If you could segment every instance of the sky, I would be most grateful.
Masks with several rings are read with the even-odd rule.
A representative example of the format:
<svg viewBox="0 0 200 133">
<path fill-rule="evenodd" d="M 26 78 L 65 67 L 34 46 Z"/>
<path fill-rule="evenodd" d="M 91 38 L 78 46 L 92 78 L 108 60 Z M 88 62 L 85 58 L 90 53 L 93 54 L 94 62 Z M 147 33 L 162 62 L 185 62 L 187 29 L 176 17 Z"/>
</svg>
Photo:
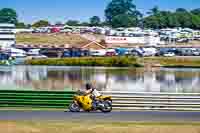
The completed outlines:
<svg viewBox="0 0 200 133">
<path fill-rule="evenodd" d="M 27 23 L 31 23 L 31 24 L 39 20 L 44 19 L 49 21 L 53 23 L 60 21 L 61 22 L 65 22 L 70 19 L 82 21 L 88 21 L 91 16 L 100 16 L 103 20 L 104 18 L 104 11 L 107 5 L 111 0 L 1 0 L 0 4 L 0 8 L 12 8 L 16 10 L 18 14 L 20 22 L 21 21 Z M 150 9 L 157 5 L 160 9 L 165 10 L 172 10 L 172 11 L 179 7 L 188 9 L 189 10 L 196 8 L 200 8 L 200 0 L 133 0 L 135 5 L 137 6 L 137 9 L 143 13 L 147 12 Z"/>
</svg>

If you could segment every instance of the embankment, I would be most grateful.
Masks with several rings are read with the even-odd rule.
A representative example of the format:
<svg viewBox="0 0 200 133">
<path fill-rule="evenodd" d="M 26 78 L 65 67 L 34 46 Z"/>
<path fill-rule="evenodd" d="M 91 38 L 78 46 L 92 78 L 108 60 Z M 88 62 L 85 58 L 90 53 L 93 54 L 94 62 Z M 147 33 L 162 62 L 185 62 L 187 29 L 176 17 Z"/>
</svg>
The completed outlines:
<svg viewBox="0 0 200 133">
<path fill-rule="evenodd" d="M 150 65 L 152 67 L 158 67 L 156 66 L 162 67 L 166 67 L 183 68 L 200 68 L 200 57 L 146 57 L 139 60 L 141 61 L 139 62 L 143 62 L 145 66 L 148 65 Z"/>
<path fill-rule="evenodd" d="M 42 59 L 26 60 L 25 64 L 28 65 L 40 65 L 59 66 L 95 66 L 114 67 L 143 67 L 141 66 L 150 67 L 167 67 L 186 68 L 200 68 L 200 57 L 146 57 L 142 58 L 130 57 L 83 57 L 79 58 L 56 58 Z"/>
<path fill-rule="evenodd" d="M 136 67 L 143 66 L 138 63 L 137 58 L 133 57 L 83 57 L 79 58 L 67 58 L 55 59 L 57 58 L 49 59 L 40 59 L 28 60 L 24 63 L 27 65 L 42 65 L 59 66 L 97 66 L 114 67 Z"/>
</svg>

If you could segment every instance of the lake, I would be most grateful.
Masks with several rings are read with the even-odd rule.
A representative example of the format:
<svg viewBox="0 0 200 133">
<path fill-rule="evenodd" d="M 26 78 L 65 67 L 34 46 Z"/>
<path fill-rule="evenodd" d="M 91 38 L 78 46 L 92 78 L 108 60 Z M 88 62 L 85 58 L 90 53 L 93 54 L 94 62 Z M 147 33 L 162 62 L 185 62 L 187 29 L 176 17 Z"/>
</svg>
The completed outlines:
<svg viewBox="0 0 200 133">
<path fill-rule="evenodd" d="M 14 89 L 21 90 L 19 89 L 32 90 L 50 90 L 54 91 L 63 90 L 70 88 L 76 90 L 84 87 L 85 82 L 92 82 L 99 90 L 108 91 L 118 91 L 141 92 L 158 92 L 181 93 L 200 93 L 200 69 L 194 69 L 186 68 L 188 69 L 160 68 L 147 69 L 141 68 L 115 68 L 93 67 L 79 67 L 41 66 L 0 66 L 0 89 Z"/>
</svg>

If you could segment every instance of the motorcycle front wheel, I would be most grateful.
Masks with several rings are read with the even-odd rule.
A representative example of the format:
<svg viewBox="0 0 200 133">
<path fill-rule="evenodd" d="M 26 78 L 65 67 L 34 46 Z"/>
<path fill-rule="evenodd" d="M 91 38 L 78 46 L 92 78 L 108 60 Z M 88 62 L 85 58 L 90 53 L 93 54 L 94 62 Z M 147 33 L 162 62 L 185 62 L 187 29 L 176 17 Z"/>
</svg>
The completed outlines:
<svg viewBox="0 0 200 133">
<path fill-rule="evenodd" d="M 80 108 L 78 104 L 74 102 L 73 103 L 69 105 L 69 111 L 72 112 L 80 112 Z"/>
<path fill-rule="evenodd" d="M 107 100 L 103 102 L 104 105 L 101 109 L 102 112 L 107 113 L 111 112 L 112 110 L 112 102 Z"/>
</svg>

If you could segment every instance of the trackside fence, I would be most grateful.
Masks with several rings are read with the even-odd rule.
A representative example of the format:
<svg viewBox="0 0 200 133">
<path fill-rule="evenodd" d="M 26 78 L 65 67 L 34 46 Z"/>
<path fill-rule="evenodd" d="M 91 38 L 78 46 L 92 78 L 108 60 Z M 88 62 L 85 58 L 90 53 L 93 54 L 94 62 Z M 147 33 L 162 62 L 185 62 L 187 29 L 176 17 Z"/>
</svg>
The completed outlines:
<svg viewBox="0 0 200 133">
<path fill-rule="evenodd" d="M 148 93 L 144 92 L 144 93 L 121 92 L 111 92 L 105 91 L 107 92 L 102 92 L 102 94 L 112 96 L 113 100 L 113 109 L 118 110 L 168 110 L 189 111 L 200 111 L 200 94 L 198 93 Z M 72 99 L 75 93 L 74 91 L 25 91 L 5 90 L 0 90 L 0 107 L 20 107 L 43 108 L 52 108 L 59 109 L 59 108 L 63 109 L 67 107 L 72 101 Z"/>
<path fill-rule="evenodd" d="M 187 111 L 200 111 L 200 93 L 145 93 L 141 93 L 121 92 L 101 92 L 105 95 L 111 95 L 113 98 L 113 107 L 114 109 L 127 110 L 168 110 Z"/>
<path fill-rule="evenodd" d="M 72 102 L 72 98 L 74 94 L 74 92 L 72 91 L 24 91 L 6 90 L 0 90 L 0 107 L 23 107 L 48 108 L 65 108 Z"/>
</svg>

